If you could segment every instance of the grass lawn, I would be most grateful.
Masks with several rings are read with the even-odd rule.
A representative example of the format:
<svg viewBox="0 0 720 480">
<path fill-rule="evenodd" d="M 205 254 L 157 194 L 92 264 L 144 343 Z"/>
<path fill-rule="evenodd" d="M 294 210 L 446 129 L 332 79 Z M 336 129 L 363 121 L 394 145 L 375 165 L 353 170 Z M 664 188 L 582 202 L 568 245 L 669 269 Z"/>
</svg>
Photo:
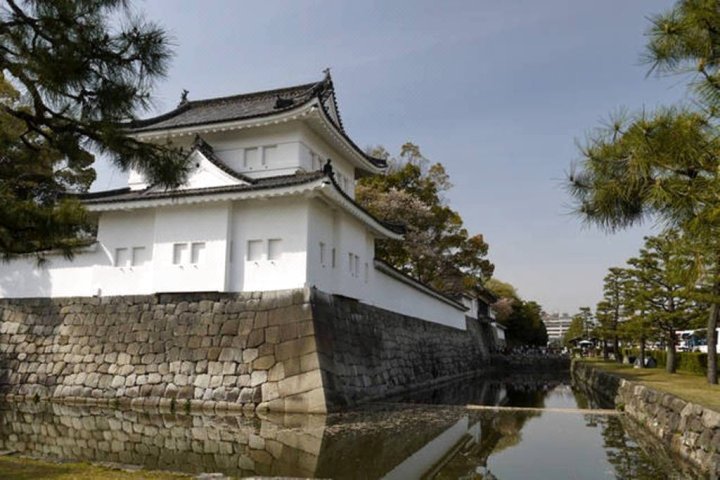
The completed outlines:
<svg viewBox="0 0 720 480">
<path fill-rule="evenodd" d="M 590 359 L 586 358 L 581 361 L 586 362 L 629 380 L 640 382 L 652 388 L 673 394 L 687 401 L 703 405 L 720 412 L 720 385 L 709 385 L 704 376 L 682 373 L 668 374 L 661 368 L 636 369 L 629 365 L 619 364 L 612 362 L 605 362 L 600 359 Z"/>
<path fill-rule="evenodd" d="M 55 463 L 13 456 L 1 456 L 0 461 L 0 478 L 10 480 L 52 479 L 59 480 L 136 480 L 144 479 L 151 480 L 177 480 L 187 478 L 187 476 L 165 472 L 140 470 L 135 472 L 110 469 L 85 463 Z"/>
</svg>

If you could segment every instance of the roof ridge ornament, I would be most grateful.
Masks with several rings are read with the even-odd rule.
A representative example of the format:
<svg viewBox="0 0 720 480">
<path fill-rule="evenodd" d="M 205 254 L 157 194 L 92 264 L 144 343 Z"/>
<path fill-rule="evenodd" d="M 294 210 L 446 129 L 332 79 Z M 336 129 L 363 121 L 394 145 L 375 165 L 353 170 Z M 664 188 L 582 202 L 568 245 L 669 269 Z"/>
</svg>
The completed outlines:
<svg viewBox="0 0 720 480">
<path fill-rule="evenodd" d="M 323 167 L 322 172 L 327 176 L 331 178 L 334 178 L 334 171 L 332 165 L 332 161 L 329 157 Z"/>
<path fill-rule="evenodd" d="M 179 107 L 183 106 L 189 103 L 188 96 L 189 92 L 187 89 L 183 89 L 181 93 L 181 97 L 178 106 Z"/>
<path fill-rule="evenodd" d="M 292 98 L 284 98 L 280 95 L 277 95 L 274 107 L 276 109 L 282 109 L 290 107 L 294 105 L 296 101 Z"/>
</svg>

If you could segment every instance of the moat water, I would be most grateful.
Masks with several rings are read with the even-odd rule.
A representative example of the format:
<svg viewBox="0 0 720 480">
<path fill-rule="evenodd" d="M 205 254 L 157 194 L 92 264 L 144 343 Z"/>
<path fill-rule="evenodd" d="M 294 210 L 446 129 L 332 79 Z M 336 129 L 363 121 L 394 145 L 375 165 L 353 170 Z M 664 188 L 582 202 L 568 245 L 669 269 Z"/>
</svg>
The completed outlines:
<svg viewBox="0 0 720 480">
<path fill-rule="evenodd" d="M 216 472 L 235 477 L 259 475 L 270 476 L 353 479 L 664 479 L 696 478 L 647 439 L 624 416 L 572 411 L 596 407 L 585 395 L 572 389 L 567 374 L 468 379 L 432 390 L 408 395 L 340 414 L 322 415 L 273 414 L 260 416 L 187 414 L 175 412 L 124 411 L 102 408 L 76 407 L 53 404 L 5 404 L 0 406 L 0 449 L 43 459 L 101 462 L 191 473 Z M 466 404 L 545 408 L 553 411 L 502 410 L 468 410 Z"/>
</svg>

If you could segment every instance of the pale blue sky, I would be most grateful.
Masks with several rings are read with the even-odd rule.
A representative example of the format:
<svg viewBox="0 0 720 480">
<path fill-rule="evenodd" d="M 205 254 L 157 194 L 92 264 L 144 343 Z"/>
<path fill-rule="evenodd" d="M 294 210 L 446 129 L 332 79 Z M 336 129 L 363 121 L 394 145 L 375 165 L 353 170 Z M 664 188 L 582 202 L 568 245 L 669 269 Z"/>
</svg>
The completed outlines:
<svg viewBox="0 0 720 480">
<path fill-rule="evenodd" d="M 406 140 L 419 144 L 427 158 L 445 164 L 454 186 L 447 199 L 460 211 L 470 231 L 483 233 L 490 245 L 490 258 L 496 265 L 496 277 L 514 284 L 523 297 L 539 301 L 548 310 L 572 311 L 583 305 L 595 305 L 601 293 L 602 278 L 609 266 L 620 265 L 638 250 L 647 228 L 611 235 L 583 227 L 579 219 L 569 215 L 569 199 L 561 187 L 565 170 L 578 155 L 574 142 L 619 107 L 648 108 L 685 98 L 683 78 L 646 78 L 647 67 L 639 63 L 649 16 L 674 4 L 671 0 L 617 0 L 333 1 L 231 1 L 151 0 L 134 5 L 149 18 L 162 24 L 174 37 L 176 55 L 168 76 L 156 89 L 157 111 L 174 108 L 184 87 L 192 100 L 320 80 L 323 68 L 331 66 L 345 127 L 360 146 L 383 145 L 395 152 Z M 95 190 L 121 186 L 126 175 L 101 165 Z"/>
</svg>

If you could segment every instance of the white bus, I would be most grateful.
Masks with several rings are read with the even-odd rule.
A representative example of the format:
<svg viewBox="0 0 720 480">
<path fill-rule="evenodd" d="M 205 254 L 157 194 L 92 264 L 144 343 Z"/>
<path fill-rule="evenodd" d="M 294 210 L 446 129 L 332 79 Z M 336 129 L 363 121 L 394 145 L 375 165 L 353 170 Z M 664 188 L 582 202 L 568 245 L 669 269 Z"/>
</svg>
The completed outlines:
<svg viewBox="0 0 720 480">
<path fill-rule="evenodd" d="M 694 330 L 686 330 L 676 331 L 678 342 L 678 349 L 682 351 L 690 351 L 706 353 L 708 352 L 707 341 L 705 333 L 706 333 L 706 329 L 696 329 Z M 720 342 L 717 342 L 716 351 L 720 354 Z M 716 338 L 720 338 L 720 327 L 716 331 Z"/>
</svg>

